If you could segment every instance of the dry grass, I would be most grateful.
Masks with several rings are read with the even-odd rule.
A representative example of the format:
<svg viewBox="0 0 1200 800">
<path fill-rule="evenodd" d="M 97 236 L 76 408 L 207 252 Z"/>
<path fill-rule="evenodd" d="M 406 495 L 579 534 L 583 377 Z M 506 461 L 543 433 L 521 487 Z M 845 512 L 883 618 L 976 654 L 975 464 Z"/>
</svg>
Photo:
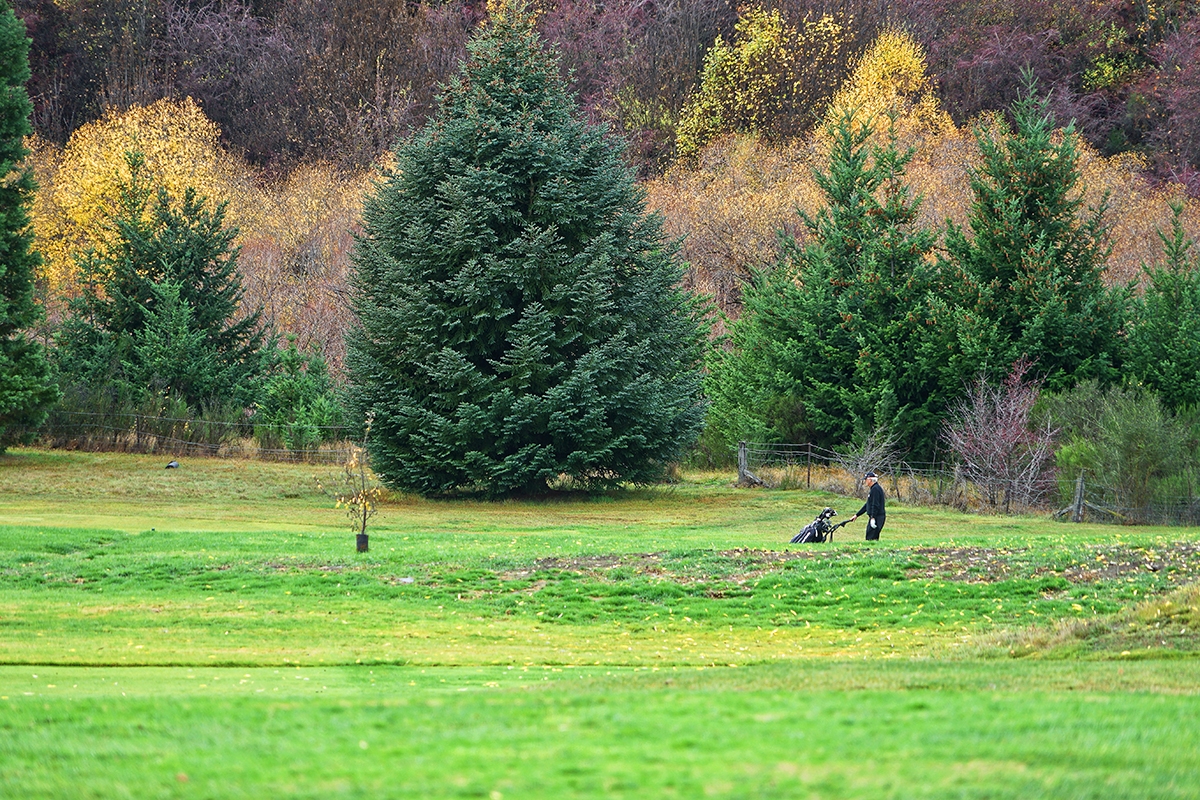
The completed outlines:
<svg viewBox="0 0 1200 800">
<path fill-rule="evenodd" d="M 1115 614 L 1097 619 L 1062 619 L 1048 627 L 1041 625 L 995 631 L 976 636 L 961 652 L 961 656 L 978 658 L 1013 657 L 1060 658 L 1070 657 L 1129 658 L 1161 657 L 1165 652 L 1200 654 L 1200 584 L 1194 583 Z"/>
</svg>

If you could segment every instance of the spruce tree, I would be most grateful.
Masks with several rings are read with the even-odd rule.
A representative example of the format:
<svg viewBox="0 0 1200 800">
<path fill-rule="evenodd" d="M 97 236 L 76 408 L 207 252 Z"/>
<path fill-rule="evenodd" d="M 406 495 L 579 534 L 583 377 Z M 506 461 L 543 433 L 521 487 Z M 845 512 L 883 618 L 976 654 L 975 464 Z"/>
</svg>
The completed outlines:
<svg viewBox="0 0 1200 800">
<path fill-rule="evenodd" d="M 1175 204 L 1170 232 L 1158 231 L 1163 244 L 1164 263 L 1156 268 L 1143 265 L 1145 292 L 1134 301 L 1126 338 L 1130 371 L 1148 388 L 1158 392 L 1168 409 L 1176 410 L 1187 407 L 1200 407 L 1200 254 L 1194 251 L 1194 242 L 1187 236 L 1182 223 L 1183 205 Z"/>
<path fill-rule="evenodd" d="M 959 306 L 994 324 L 996 337 L 981 368 L 996 376 L 1004 373 L 1020 358 L 1030 359 L 1050 390 L 1058 391 L 1090 376 L 1105 381 L 1115 378 L 1119 355 L 1119 331 L 1124 317 L 1126 294 L 1123 289 L 1107 289 L 1102 279 L 1109 251 L 1104 205 L 1086 208 L 1080 189 L 1076 137 L 1071 124 L 1058 133 L 1046 99 L 1035 96 L 1032 85 L 1012 109 L 1013 133 L 999 139 L 981 129 L 976 137 L 983 156 L 982 166 L 970 174 L 974 199 L 969 220 L 970 235 L 951 223 L 946 236 L 946 257 L 942 264 L 948 291 Z"/>
<path fill-rule="evenodd" d="M 494 8 L 490 25 L 471 42 L 463 74 L 449 83 L 437 114 L 423 130 L 397 146 L 395 166 L 364 207 L 365 232 L 355 246 L 353 287 L 358 326 L 347 339 L 351 408 L 360 420 L 372 414 L 369 449 L 374 469 L 390 487 L 425 494 L 477 491 L 494 496 L 540 492 L 563 474 L 588 487 L 651 481 L 695 439 L 703 419 L 698 362 L 703 338 L 694 303 L 678 287 L 682 272 L 675 245 L 664 240 L 659 218 L 645 214 L 643 197 L 622 157 L 623 147 L 580 118 L 559 77 L 555 55 L 540 42 L 531 17 L 514 8 Z"/>
<path fill-rule="evenodd" d="M 774 441 L 812 441 L 837 446 L 883 427 L 896 434 L 911 448 L 929 449 L 936 436 L 936 421 L 946 400 L 937 350 L 931 346 L 930 297 L 934 277 L 926 258 L 936 242 L 934 233 L 915 224 L 921 200 L 910 196 L 902 176 L 913 151 L 901 151 L 892 137 L 883 145 L 872 146 L 870 129 L 846 114 L 831 128 L 832 146 L 828 170 L 814 173 L 827 203 L 814 218 L 803 216 L 809 235 L 803 247 L 790 237 L 783 239 L 783 262 L 772 271 L 758 275 L 746 296 L 744 314 L 733 327 L 732 348 L 714 352 L 707 384 L 713 399 L 712 421 L 730 438 L 761 437 Z"/>
<path fill-rule="evenodd" d="M 237 267 L 236 228 L 225 227 L 223 203 L 212 209 L 189 188 L 177 205 L 163 189 L 154 190 L 139 153 L 128 153 L 129 180 L 119 186 L 119 202 L 109 221 L 112 237 L 100 248 L 80 258 L 82 291 L 59 338 L 57 358 L 63 375 L 89 385 L 119 385 L 122 390 L 115 393 L 135 402 L 151 394 L 177 396 L 195 410 L 220 403 L 248 405 L 253 401 L 254 384 L 264 368 L 263 333 L 258 310 L 239 318 L 242 287 Z"/>
<path fill-rule="evenodd" d="M 38 426 L 44 419 L 49 406 L 58 399 L 58 390 L 52 383 L 42 347 L 28 336 L 28 332 L 43 316 L 34 296 L 34 278 L 41 257 L 31 248 L 32 240 L 28 209 L 35 187 L 31 171 L 21 163 L 27 154 L 22 138 L 31 132 L 29 120 L 32 107 L 25 86 L 29 76 L 28 56 L 29 42 L 24 25 L 6 4 L 0 14 L 0 175 L 5 176 L 0 183 L 0 453 L 16 429 Z"/>
</svg>

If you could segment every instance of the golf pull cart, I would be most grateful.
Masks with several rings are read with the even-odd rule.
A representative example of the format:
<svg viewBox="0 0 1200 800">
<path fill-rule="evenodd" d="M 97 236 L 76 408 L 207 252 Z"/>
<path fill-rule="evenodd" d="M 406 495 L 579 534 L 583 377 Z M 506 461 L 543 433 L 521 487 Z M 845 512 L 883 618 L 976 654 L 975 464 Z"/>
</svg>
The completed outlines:
<svg viewBox="0 0 1200 800">
<path fill-rule="evenodd" d="M 829 520 L 838 513 L 830 507 L 826 507 L 818 514 L 816 518 L 791 539 L 791 543 L 821 543 L 832 540 L 834 531 L 847 524 L 849 520 L 834 524 Z"/>
</svg>

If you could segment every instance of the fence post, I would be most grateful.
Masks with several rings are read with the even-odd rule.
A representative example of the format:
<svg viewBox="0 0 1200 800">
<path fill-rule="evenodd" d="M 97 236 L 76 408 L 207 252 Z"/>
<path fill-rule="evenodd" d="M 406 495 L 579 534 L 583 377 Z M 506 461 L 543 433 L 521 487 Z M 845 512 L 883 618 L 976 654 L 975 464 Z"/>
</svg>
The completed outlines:
<svg viewBox="0 0 1200 800">
<path fill-rule="evenodd" d="M 806 488 L 811 488 L 811 469 L 812 445 L 811 442 L 807 444 L 807 465 Z"/>
<path fill-rule="evenodd" d="M 1072 516 L 1071 521 L 1077 523 L 1082 522 L 1083 514 L 1085 478 L 1082 469 L 1076 483 L 1075 493 L 1072 506 Z"/>
<path fill-rule="evenodd" d="M 966 482 L 962 472 L 962 468 L 961 464 L 955 464 L 952 479 L 952 503 L 961 510 L 966 510 L 969 505 L 967 494 Z"/>
<path fill-rule="evenodd" d="M 749 470 L 748 443 L 744 441 L 740 441 L 738 451 L 738 481 L 737 485 L 741 487 L 750 486 L 761 486 L 765 484 Z"/>
</svg>

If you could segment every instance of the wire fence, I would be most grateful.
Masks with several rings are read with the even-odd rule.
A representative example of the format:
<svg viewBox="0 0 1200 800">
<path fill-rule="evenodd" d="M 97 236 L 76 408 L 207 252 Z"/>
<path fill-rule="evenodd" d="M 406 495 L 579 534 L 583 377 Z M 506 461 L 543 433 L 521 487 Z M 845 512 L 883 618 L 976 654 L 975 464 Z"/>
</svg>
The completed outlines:
<svg viewBox="0 0 1200 800">
<path fill-rule="evenodd" d="M 812 488 L 860 497 L 866 496 L 862 477 L 867 470 L 876 471 L 891 497 L 920 504 L 946 503 L 965 507 L 982 501 L 982 496 L 955 466 L 942 463 L 909 461 L 884 448 L 870 446 L 844 451 L 833 450 L 814 444 L 785 444 L 740 442 L 738 448 L 738 485 L 758 485 L 781 488 Z"/>
<path fill-rule="evenodd" d="M 911 462 L 893 452 L 874 451 L 868 446 L 838 451 L 811 444 L 784 444 L 740 442 L 737 449 L 738 484 L 785 488 L 809 488 L 862 498 L 865 494 L 862 476 L 868 468 L 877 472 L 890 497 L 917 505 L 948 505 L 959 509 L 999 513 L 1005 510 L 1005 489 L 992 478 L 978 482 L 962 466 L 951 461 Z M 1147 485 L 1119 487 L 1104 483 L 1086 471 L 1073 476 L 1059 474 L 1033 497 L 1022 491 L 1021 502 L 1009 505 L 1010 512 L 1050 514 L 1059 519 L 1125 524 L 1180 526 L 1200 526 L 1200 499 L 1192 489 L 1200 485 L 1191 468 L 1174 476 L 1169 487 Z"/>
<path fill-rule="evenodd" d="M 357 451 L 346 426 L 256 426 L 251 418 L 238 421 L 161 417 L 130 413 L 78 412 L 59 411 L 29 436 L 37 445 L 52 449 L 254 459 L 316 463 L 344 463 Z M 892 498 L 918 505 L 947 505 L 963 510 L 1002 511 L 995 482 L 980 483 L 958 465 L 948 461 L 923 462 L 906 460 L 884 442 L 873 442 L 869 438 L 862 446 L 837 451 L 812 444 L 738 443 L 738 484 L 788 488 L 811 488 L 862 498 L 865 494 L 862 476 L 867 469 L 875 470 Z M 1175 476 L 1174 493 L 1144 485 L 1130 488 L 1107 485 L 1086 472 L 1072 478 L 1063 475 L 1041 495 L 1012 506 L 1011 511 L 1049 513 L 1060 519 L 1131 524 L 1200 526 L 1200 499 L 1193 490 L 1200 483 L 1190 470 Z"/>
<path fill-rule="evenodd" d="M 1079 475 L 1071 504 L 1055 512 L 1055 516 L 1076 520 L 1089 520 L 1127 524 L 1169 525 L 1200 526 L 1200 499 L 1190 492 L 1192 481 L 1189 473 L 1178 476 L 1186 488 L 1186 493 L 1171 494 L 1110 486 L 1085 472 Z"/>
<path fill-rule="evenodd" d="M 95 452 L 123 452 L 179 456 L 201 456 L 320 463 L 344 463 L 357 449 L 349 440 L 350 430 L 344 426 L 278 425 L 255 425 L 252 418 L 238 421 L 161 417 L 131 413 L 73 412 L 56 411 L 45 424 L 23 437 L 42 447 Z"/>
</svg>

